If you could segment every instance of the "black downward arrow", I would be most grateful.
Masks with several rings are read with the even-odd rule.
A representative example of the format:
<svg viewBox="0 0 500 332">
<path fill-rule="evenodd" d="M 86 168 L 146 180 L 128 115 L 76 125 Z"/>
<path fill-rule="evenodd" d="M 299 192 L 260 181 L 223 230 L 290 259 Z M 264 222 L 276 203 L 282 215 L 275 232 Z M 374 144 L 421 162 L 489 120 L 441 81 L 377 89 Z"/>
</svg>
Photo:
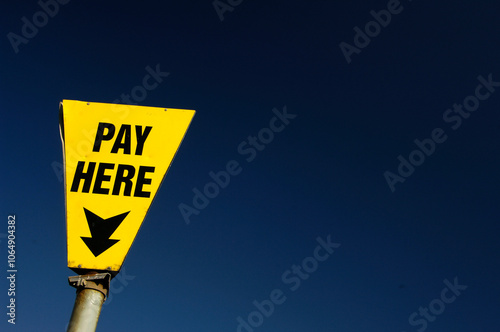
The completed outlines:
<svg viewBox="0 0 500 332">
<path fill-rule="evenodd" d="M 129 213 L 131 211 L 106 219 L 104 219 L 84 208 L 84 210 L 92 237 L 81 237 L 84 242 L 94 255 L 96 257 L 98 256 L 120 240 L 109 239 L 110 237 Z"/>
</svg>

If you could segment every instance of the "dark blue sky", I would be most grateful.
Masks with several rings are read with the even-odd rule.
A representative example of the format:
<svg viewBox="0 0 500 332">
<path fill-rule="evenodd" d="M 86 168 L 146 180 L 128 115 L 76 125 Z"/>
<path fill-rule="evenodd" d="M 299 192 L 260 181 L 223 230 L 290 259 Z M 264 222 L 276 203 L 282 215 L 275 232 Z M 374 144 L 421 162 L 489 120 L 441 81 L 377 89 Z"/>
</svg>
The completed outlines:
<svg viewBox="0 0 500 332">
<path fill-rule="evenodd" d="M 44 10 L 38 1 L 4 2 L 0 7 L 2 33 L 0 90 L 2 175 L 0 239 L 2 269 L 0 281 L 0 331 L 64 331 L 76 297 L 66 278 L 75 274 L 66 267 L 64 184 L 61 175 L 62 151 L 58 125 L 58 103 L 64 99 L 111 103 L 134 90 L 137 105 L 191 109 L 198 111 L 133 245 L 101 315 L 97 331 L 257 331 L 262 332 L 357 331 L 497 331 L 499 320 L 499 167 L 500 78 L 498 4 L 493 1 L 348 1 L 219 1 L 234 10 L 224 12 L 222 22 L 211 1 L 86 1 L 47 6 L 53 17 L 37 13 Z M 222 171 L 234 159 L 242 170 L 187 223 L 179 209 L 179 204 L 193 205 L 194 188 L 201 190 L 212 180 L 209 173 Z M 7 215 L 16 214 L 16 326 L 7 323 Z M 160 83 L 143 97 L 137 94 L 149 66 L 164 73 Z M 290 122 L 268 139 L 270 121 L 286 108 Z M 247 149 L 260 132 L 266 142 L 249 162 L 250 152 L 242 153 L 240 143 Z M 39 26 L 36 33 L 22 26 L 36 20 Z M 350 46 L 349 64 L 339 44 Z M 329 238 L 338 247 L 317 247 Z M 264 306 L 260 314 L 254 300 Z M 385 26 L 375 23 L 374 14 Z M 272 314 L 268 305 L 274 299 Z"/>
</svg>

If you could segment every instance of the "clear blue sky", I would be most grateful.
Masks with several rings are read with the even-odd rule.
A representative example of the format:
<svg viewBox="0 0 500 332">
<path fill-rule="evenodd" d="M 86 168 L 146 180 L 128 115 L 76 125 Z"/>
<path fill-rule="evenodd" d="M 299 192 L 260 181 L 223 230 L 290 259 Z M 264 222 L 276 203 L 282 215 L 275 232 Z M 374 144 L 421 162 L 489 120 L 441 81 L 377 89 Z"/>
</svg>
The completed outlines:
<svg viewBox="0 0 500 332">
<path fill-rule="evenodd" d="M 97 331 L 272 332 L 497 331 L 500 324 L 499 252 L 500 82 L 498 2 L 491 1 L 348 1 L 242 1 L 219 1 L 219 14 L 212 1 L 70 1 L 44 6 L 33 0 L 3 2 L 0 8 L 2 36 L 0 59 L 1 156 L 0 245 L 0 331 L 65 331 L 76 296 L 66 277 L 76 274 L 66 267 L 64 184 L 61 177 L 62 149 L 58 126 L 58 103 L 64 99 L 111 103 L 127 94 L 139 105 L 191 109 L 198 111 L 134 243 L 100 317 Z M 194 188 L 203 191 L 212 173 L 221 171 L 234 159 L 242 170 L 186 223 L 178 205 L 193 205 Z M 16 214 L 16 326 L 7 323 L 7 215 Z M 148 91 L 141 89 L 148 67 L 159 70 L 157 85 Z M 273 120 L 278 112 L 283 117 L 285 107 L 289 119 Z"/>
</svg>

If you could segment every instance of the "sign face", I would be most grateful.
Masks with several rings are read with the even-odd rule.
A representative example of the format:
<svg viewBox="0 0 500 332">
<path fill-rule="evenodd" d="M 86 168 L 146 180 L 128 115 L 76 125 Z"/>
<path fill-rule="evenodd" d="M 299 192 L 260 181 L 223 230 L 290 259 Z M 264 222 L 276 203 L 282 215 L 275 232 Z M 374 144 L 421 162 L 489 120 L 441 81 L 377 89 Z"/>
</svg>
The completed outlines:
<svg viewBox="0 0 500 332">
<path fill-rule="evenodd" d="M 127 105 L 110 104 L 63 100 L 60 105 L 60 128 L 64 155 L 68 267 L 77 270 L 102 270 L 118 272 L 127 254 L 194 115 L 196 111 Z"/>
</svg>

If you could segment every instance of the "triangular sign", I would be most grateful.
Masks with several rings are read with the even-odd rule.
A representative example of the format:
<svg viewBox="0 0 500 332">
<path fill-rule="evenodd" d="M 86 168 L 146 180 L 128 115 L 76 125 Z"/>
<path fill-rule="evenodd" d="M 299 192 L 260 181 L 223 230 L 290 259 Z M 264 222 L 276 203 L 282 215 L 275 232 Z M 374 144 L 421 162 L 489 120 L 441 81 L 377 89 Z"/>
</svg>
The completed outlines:
<svg viewBox="0 0 500 332">
<path fill-rule="evenodd" d="M 119 271 L 152 202 L 173 159 L 195 113 L 193 110 L 187 110 L 63 100 L 60 105 L 60 129 L 63 146 L 65 173 L 66 218 L 68 267 L 80 273 L 90 270 L 97 271 L 107 271 L 115 274 Z"/>
</svg>

